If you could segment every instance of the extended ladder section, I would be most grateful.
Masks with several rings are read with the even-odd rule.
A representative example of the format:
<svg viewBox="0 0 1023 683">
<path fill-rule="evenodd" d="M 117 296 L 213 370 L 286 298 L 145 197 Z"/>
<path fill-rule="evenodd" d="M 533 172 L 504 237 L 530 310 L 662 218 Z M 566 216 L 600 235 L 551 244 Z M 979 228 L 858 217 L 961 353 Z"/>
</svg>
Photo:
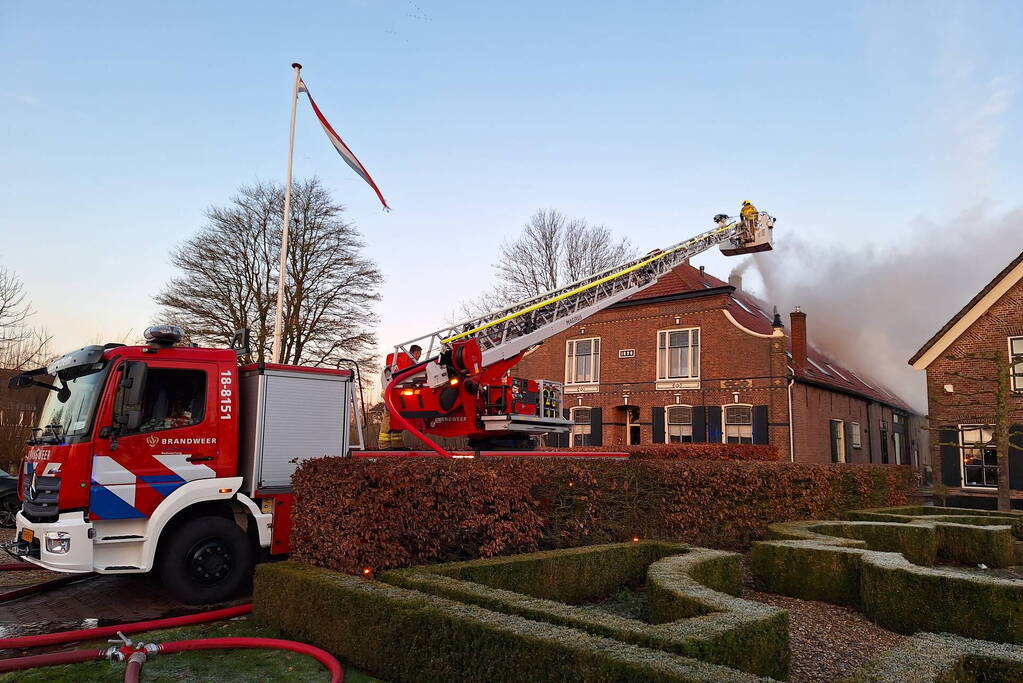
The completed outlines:
<svg viewBox="0 0 1023 683">
<path fill-rule="evenodd" d="M 628 297 L 651 285 L 661 276 L 690 258 L 718 245 L 742 252 L 761 250 L 746 246 L 756 240 L 737 219 L 719 216 L 717 227 L 662 251 L 656 250 L 627 263 L 597 273 L 562 287 L 470 319 L 398 345 L 395 352 L 406 352 L 414 344 L 422 347 L 424 360 L 438 355 L 453 342 L 474 337 L 480 345 L 483 366 L 508 359 L 607 307 Z"/>
</svg>

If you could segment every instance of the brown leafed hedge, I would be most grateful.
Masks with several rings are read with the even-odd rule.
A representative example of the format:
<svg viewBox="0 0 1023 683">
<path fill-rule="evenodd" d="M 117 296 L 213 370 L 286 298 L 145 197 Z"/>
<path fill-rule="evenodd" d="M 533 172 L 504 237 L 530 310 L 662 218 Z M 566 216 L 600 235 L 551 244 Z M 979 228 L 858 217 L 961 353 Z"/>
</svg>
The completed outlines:
<svg viewBox="0 0 1023 683">
<path fill-rule="evenodd" d="M 721 548 L 742 548 L 766 535 L 767 525 L 777 521 L 829 518 L 849 509 L 905 504 L 915 487 L 909 468 L 874 465 L 809 465 L 785 463 L 642 460 L 597 461 L 540 457 L 466 460 L 411 458 L 374 460 L 327 458 L 305 461 L 294 476 L 293 558 L 350 574 L 394 568 L 621 541 L 636 538 L 675 541 Z"/>
<path fill-rule="evenodd" d="M 555 452 L 617 452 L 626 453 L 632 459 L 702 460 L 755 461 L 778 461 L 782 458 L 779 451 L 774 445 L 747 444 L 694 443 L 597 446 L 562 448 L 548 448 L 543 450 Z"/>
</svg>

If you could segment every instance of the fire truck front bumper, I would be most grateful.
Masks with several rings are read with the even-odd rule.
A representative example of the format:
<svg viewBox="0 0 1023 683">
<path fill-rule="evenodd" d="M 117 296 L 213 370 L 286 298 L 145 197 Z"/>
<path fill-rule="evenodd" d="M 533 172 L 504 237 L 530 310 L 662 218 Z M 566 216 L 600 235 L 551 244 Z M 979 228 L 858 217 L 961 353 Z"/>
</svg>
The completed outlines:
<svg viewBox="0 0 1023 683">
<path fill-rule="evenodd" d="M 93 571 L 93 544 L 90 536 L 92 532 L 93 525 L 85 520 L 82 512 L 73 512 L 61 513 L 56 521 L 44 523 L 30 522 L 19 512 L 16 518 L 16 543 L 12 549 L 14 554 L 45 569 L 61 572 L 77 573 Z"/>
</svg>

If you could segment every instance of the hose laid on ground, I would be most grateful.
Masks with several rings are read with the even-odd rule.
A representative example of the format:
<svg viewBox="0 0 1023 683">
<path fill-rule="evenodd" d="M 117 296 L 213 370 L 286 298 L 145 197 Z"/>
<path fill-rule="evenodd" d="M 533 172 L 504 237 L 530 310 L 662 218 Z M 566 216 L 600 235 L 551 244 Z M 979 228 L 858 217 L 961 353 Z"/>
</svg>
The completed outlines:
<svg viewBox="0 0 1023 683">
<path fill-rule="evenodd" d="M 189 615 L 110 626 L 0 639 L 0 649 L 17 649 L 41 646 L 64 644 L 74 642 L 104 638 L 117 635 L 119 632 L 127 634 L 145 631 L 197 624 L 227 619 L 248 614 L 252 612 L 252 603 L 238 606 Z"/>
<path fill-rule="evenodd" d="M 304 643 L 279 639 L 251 637 L 224 637 L 206 639 L 179 641 L 157 645 L 158 651 L 164 654 L 171 654 L 189 651 L 212 649 L 265 648 L 285 650 L 307 655 L 316 659 L 327 669 L 331 676 L 331 683 L 343 683 L 344 677 L 343 667 L 335 657 L 321 648 Z"/>
<path fill-rule="evenodd" d="M 38 667 L 80 663 L 105 658 L 106 650 L 90 650 L 75 650 L 64 652 L 59 652 L 0 660 L 0 673 L 29 669 Z"/>
<path fill-rule="evenodd" d="M 28 562 L 18 562 L 20 563 L 0 564 L 0 571 L 29 570 L 47 571 L 43 568 Z"/>
<path fill-rule="evenodd" d="M 79 574 L 67 575 L 51 580 L 14 589 L 0 594 L 0 603 L 4 603 L 22 597 L 42 592 L 65 585 L 89 579 L 95 578 L 99 575 L 90 573 L 88 574 Z"/>
<path fill-rule="evenodd" d="M 178 641 L 156 645 L 128 644 L 119 648 L 76 650 L 0 660 L 0 673 L 57 665 L 80 663 L 108 658 L 113 654 L 127 659 L 125 683 L 138 683 L 144 662 L 151 656 L 209 649 L 239 649 L 252 648 L 285 650 L 313 657 L 327 669 L 331 677 L 331 683 L 344 683 L 344 669 L 338 660 L 327 651 L 309 644 L 279 639 L 251 637 L 225 637 Z M 66 643 L 85 638 L 89 639 L 130 632 L 220 620 L 251 612 L 250 604 L 181 617 L 90 629 L 1 640 L 0 645 L 6 648 L 13 647 L 9 643 L 32 641 L 30 645 L 21 644 L 14 647 Z"/>
</svg>

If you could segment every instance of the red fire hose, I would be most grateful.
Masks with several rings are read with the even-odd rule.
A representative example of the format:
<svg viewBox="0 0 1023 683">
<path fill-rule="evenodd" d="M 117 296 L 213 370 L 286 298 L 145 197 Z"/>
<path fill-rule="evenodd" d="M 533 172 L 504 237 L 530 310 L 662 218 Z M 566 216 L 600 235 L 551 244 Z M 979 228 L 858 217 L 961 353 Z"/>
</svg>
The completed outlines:
<svg viewBox="0 0 1023 683">
<path fill-rule="evenodd" d="M 413 426 L 394 406 L 391 396 L 393 387 L 400 381 L 419 372 L 428 360 L 394 374 L 383 393 L 386 408 L 399 428 L 407 430 L 440 456 L 453 459 L 453 455 Z"/>
<path fill-rule="evenodd" d="M 43 592 L 62 586 L 98 577 L 98 575 L 89 573 L 87 574 L 75 574 L 62 576 L 45 582 L 18 587 L 0 594 L 0 603 L 4 603 L 18 598 Z"/>
<path fill-rule="evenodd" d="M 286 650 L 310 656 L 318 660 L 329 672 L 331 676 L 331 683 L 342 683 L 344 679 L 344 672 L 342 666 L 334 656 L 320 648 L 304 643 L 279 639 L 250 637 L 226 637 L 197 640 L 188 640 L 161 644 L 157 646 L 160 653 L 169 654 L 198 650 L 213 649 L 266 648 Z"/>
<path fill-rule="evenodd" d="M 43 568 L 28 562 L 18 562 L 20 563 L 0 564 L 0 571 L 29 570 L 47 571 Z"/>
<path fill-rule="evenodd" d="M 197 624 L 227 619 L 251 613 L 252 603 L 243 605 L 189 615 L 110 626 L 0 639 L 0 649 L 17 649 L 60 644 L 104 638 L 116 635 L 120 632 L 125 634 Z"/>
<path fill-rule="evenodd" d="M 317 659 L 331 674 L 331 683 L 343 683 L 344 671 L 339 661 L 325 650 L 308 644 L 280 639 L 245 637 L 218 638 L 180 641 L 152 646 L 127 644 L 119 648 L 76 650 L 0 660 L 0 673 L 54 665 L 80 663 L 110 657 L 112 652 L 128 660 L 124 681 L 137 683 L 147 657 L 161 653 L 170 654 L 196 650 L 213 649 L 262 648 L 280 649 L 307 655 Z M 0 639 L 0 649 L 8 649 L 60 644 L 121 634 L 216 621 L 250 613 L 253 606 L 248 604 L 199 614 L 112 626 L 4 639 Z"/>
<path fill-rule="evenodd" d="M 0 673 L 29 669 L 39 667 L 79 663 L 101 659 L 106 656 L 105 650 L 90 650 L 76 650 L 0 660 Z"/>
</svg>

